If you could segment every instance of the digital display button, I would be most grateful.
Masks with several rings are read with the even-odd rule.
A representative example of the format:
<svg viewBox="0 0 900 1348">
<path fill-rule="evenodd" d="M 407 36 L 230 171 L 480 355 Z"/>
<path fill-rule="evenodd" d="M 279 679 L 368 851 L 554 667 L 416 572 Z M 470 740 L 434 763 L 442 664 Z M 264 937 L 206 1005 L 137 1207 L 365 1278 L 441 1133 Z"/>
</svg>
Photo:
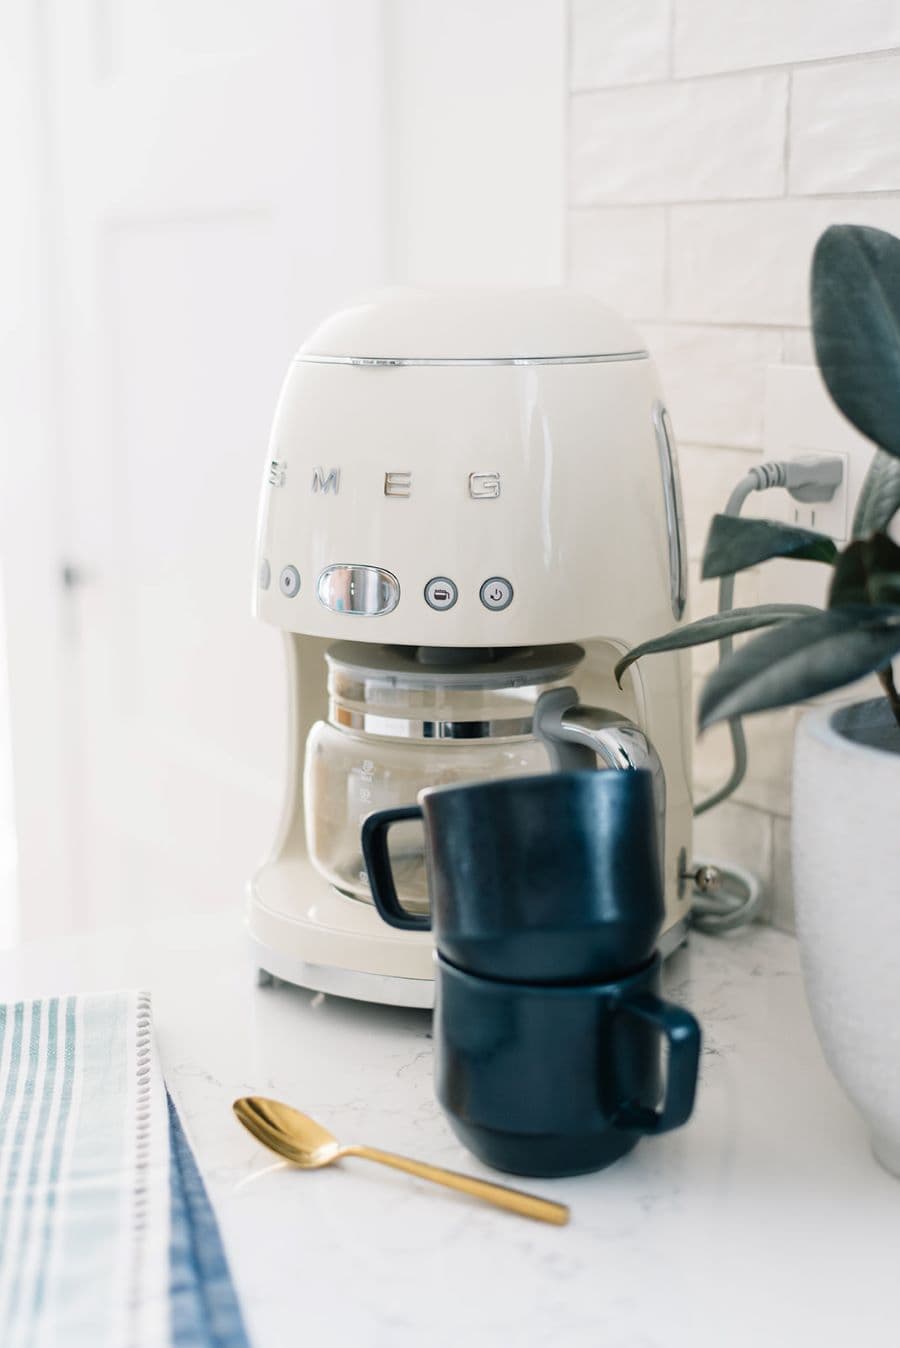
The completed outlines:
<svg viewBox="0 0 900 1348">
<path fill-rule="evenodd" d="M 427 604 L 432 608 L 440 611 L 447 610 L 453 607 L 457 601 L 458 591 L 454 582 L 445 577 L 435 577 L 428 582 L 425 588 L 424 594 Z"/>
</svg>

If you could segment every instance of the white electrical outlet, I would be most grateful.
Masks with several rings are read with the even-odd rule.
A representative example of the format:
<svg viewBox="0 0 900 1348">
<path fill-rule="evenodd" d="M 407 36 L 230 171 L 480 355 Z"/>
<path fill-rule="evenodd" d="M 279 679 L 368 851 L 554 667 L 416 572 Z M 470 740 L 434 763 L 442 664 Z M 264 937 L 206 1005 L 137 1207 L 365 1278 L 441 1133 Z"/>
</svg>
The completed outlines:
<svg viewBox="0 0 900 1348">
<path fill-rule="evenodd" d="M 766 371 L 765 418 L 763 453 L 764 460 L 792 460 L 812 452 L 840 458 L 844 465 L 844 476 L 831 501 L 812 504 L 799 503 L 784 489 L 772 489 L 759 498 L 763 516 L 801 525 L 830 535 L 840 546 L 849 539 L 857 499 L 874 452 L 874 445 L 851 425 L 834 405 L 815 366 L 770 365 Z M 774 560 L 760 567 L 760 598 L 762 602 L 803 602 L 821 606 L 825 601 L 832 568 L 821 564 Z"/>
<path fill-rule="evenodd" d="M 831 501 L 807 505 L 797 502 L 786 491 L 766 493 L 766 514 L 827 533 L 840 543 L 848 540 L 857 498 L 874 452 L 873 444 L 853 427 L 831 401 L 817 368 L 812 366 L 770 365 L 766 371 L 765 420 L 763 456 L 766 460 L 795 459 L 812 452 L 840 458 L 844 465 L 844 476 Z"/>
<path fill-rule="evenodd" d="M 833 454 L 818 450 L 822 458 L 832 459 L 841 466 L 840 480 L 830 500 L 814 502 L 801 502 L 788 492 L 788 519 L 797 525 L 830 535 L 837 542 L 848 539 L 850 530 L 847 484 L 849 471 L 849 456 L 845 454 Z M 809 452 L 808 448 L 804 450 L 791 450 L 779 455 L 779 459 L 790 461 L 801 459 Z"/>
</svg>

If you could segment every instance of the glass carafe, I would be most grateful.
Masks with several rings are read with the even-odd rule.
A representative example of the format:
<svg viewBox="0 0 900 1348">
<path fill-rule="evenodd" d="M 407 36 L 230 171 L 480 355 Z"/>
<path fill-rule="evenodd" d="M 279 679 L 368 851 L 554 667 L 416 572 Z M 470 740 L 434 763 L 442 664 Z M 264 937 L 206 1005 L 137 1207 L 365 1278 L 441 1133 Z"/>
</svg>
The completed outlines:
<svg viewBox="0 0 900 1348">
<path fill-rule="evenodd" d="M 375 809 L 414 803 L 422 788 L 497 777 L 544 773 L 556 767 L 596 766 L 598 753 L 609 766 L 657 766 L 642 760 L 649 746 L 639 730 L 615 714 L 578 706 L 576 692 L 565 684 L 585 653 L 577 644 L 484 651 L 381 646 L 343 641 L 328 649 L 328 720 L 314 723 L 307 740 L 304 773 L 305 828 L 310 858 L 321 874 L 343 894 L 372 902 L 360 845 L 361 821 Z M 411 911 L 427 911 L 428 899 L 422 824 L 414 821 L 391 830 L 392 857 L 400 902 Z M 537 704 L 546 710 L 536 727 Z"/>
</svg>

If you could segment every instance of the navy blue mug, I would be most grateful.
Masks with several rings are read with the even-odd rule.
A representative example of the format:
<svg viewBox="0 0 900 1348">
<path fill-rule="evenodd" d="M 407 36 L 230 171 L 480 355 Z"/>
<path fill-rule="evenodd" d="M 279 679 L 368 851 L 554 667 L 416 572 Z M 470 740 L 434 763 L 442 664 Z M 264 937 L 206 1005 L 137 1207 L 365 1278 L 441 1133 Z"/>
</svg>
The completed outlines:
<svg viewBox="0 0 900 1348">
<path fill-rule="evenodd" d="M 362 823 L 362 849 L 374 902 L 384 922 L 404 930 L 434 930 L 436 947 L 451 963 L 476 974 L 517 982 L 570 983 L 608 979 L 642 966 L 652 957 L 665 914 L 652 775 L 645 770 L 591 770 L 509 778 L 427 789 L 419 794 L 420 804 L 376 811 Z M 393 823 L 416 818 L 424 819 L 431 914 L 414 914 L 401 907 L 392 872 L 388 836 Z"/>
<path fill-rule="evenodd" d="M 632 1149 L 641 1136 L 660 1134 L 684 1124 L 693 1110 L 701 1039 L 699 1024 L 688 1011 L 659 998 L 660 960 L 658 954 L 642 969 L 623 979 L 574 987 L 523 985 L 482 978 L 459 969 L 435 954 L 436 994 L 434 1027 L 436 1095 L 456 1135 L 470 1151 L 489 1166 L 516 1174 L 547 1177 L 577 1174 L 604 1168 Z M 663 1082 L 661 1045 L 669 1046 Z"/>
</svg>

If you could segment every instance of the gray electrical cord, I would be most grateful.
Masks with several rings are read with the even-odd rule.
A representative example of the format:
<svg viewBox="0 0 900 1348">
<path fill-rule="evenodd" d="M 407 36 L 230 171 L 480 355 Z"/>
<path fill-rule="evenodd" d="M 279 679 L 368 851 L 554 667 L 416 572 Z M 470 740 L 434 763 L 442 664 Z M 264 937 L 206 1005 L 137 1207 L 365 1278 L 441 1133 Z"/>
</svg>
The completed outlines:
<svg viewBox="0 0 900 1348">
<path fill-rule="evenodd" d="M 727 721 L 732 747 L 732 770 L 724 785 L 694 807 L 694 815 L 699 816 L 724 800 L 736 790 L 746 774 L 747 760 L 746 740 L 741 718 L 735 717 Z M 724 515 L 738 516 L 747 497 L 754 491 L 763 489 L 758 480 L 759 468 L 753 468 L 734 488 L 725 507 Z M 720 577 L 718 597 L 718 613 L 722 614 L 733 607 L 735 581 L 734 574 Z M 720 665 L 733 651 L 733 638 L 729 636 L 719 641 L 719 661 Z M 767 469 L 774 465 L 762 465 Z"/>
<path fill-rule="evenodd" d="M 759 910 L 763 897 L 762 885 L 756 876 L 742 868 L 695 860 L 692 922 L 699 930 L 713 934 L 723 933 L 749 923 Z M 740 480 L 731 493 L 723 513 L 735 517 L 739 515 L 750 493 L 784 486 L 796 499 L 805 502 L 830 501 L 842 479 L 843 463 L 837 456 L 826 457 L 809 454 L 790 461 L 772 461 L 754 467 Z M 741 717 L 728 720 L 732 751 L 732 770 L 725 783 L 693 808 L 694 815 L 699 816 L 728 798 L 743 781 L 747 767 L 747 747 Z M 732 608 L 735 582 L 734 574 L 720 578 L 717 611 L 720 615 Z M 719 641 L 719 664 L 732 653 L 734 639 L 729 636 Z"/>
<path fill-rule="evenodd" d="M 764 896 L 763 886 L 758 876 L 748 870 L 733 864 L 727 865 L 713 860 L 704 860 L 696 864 L 691 915 L 692 926 L 707 934 L 718 935 L 745 925 L 753 920 L 761 907 Z"/>
</svg>

